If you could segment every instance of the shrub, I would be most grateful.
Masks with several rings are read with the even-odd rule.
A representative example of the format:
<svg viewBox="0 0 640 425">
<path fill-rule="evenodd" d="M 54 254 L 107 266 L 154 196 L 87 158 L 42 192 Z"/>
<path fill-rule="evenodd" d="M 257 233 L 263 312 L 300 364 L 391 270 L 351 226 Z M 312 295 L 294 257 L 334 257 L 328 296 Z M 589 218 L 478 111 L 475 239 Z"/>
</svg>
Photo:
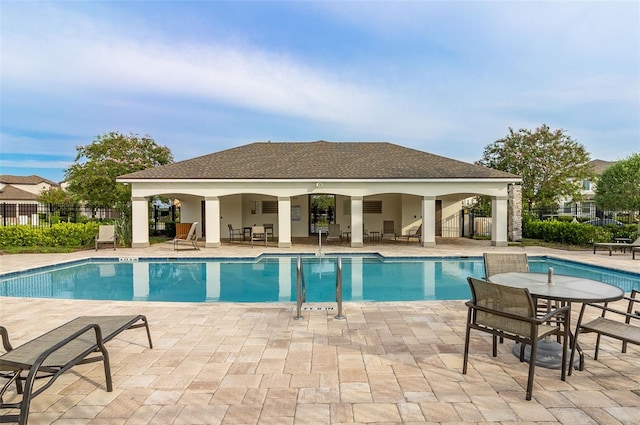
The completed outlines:
<svg viewBox="0 0 640 425">
<path fill-rule="evenodd" d="M 569 222 L 553 220 L 542 221 L 528 217 L 523 222 L 523 237 L 528 238 L 543 240 L 547 242 L 554 242 L 577 245 L 587 245 L 593 242 L 607 242 L 613 240 L 613 235 L 610 230 L 601 227 L 586 225 L 575 222 Z"/>
<path fill-rule="evenodd" d="M 48 247 L 74 247 L 76 248 L 92 246 L 94 239 L 98 232 L 98 223 L 94 222 L 83 224 L 61 222 L 46 228 L 35 228 L 23 225 L 0 227 L 0 248 L 17 247 L 29 247 L 33 246 Z"/>
</svg>

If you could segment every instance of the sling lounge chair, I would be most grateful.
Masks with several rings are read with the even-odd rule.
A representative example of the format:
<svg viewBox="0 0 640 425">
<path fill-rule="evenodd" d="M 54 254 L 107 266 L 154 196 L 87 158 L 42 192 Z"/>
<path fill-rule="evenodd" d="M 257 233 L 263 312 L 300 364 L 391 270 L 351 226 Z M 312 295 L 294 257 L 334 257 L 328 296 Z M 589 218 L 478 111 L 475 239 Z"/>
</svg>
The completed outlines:
<svg viewBox="0 0 640 425">
<path fill-rule="evenodd" d="M 416 239 L 417 237 L 418 241 L 420 241 L 422 236 L 421 233 L 422 229 L 422 225 L 421 225 L 415 230 L 410 229 L 408 233 L 403 235 L 399 235 L 396 239 L 406 239 L 407 243 L 408 244 L 411 238 Z"/>
<path fill-rule="evenodd" d="M 337 224 L 329 224 L 329 227 L 328 232 L 326 238 L 326 243 L 336 241 L 340 243 L 342 242 L 342 235 L 340 227 L 340 224 L 336 223 Z"/>
<path fill-rule="evenodd" d="M 100 225 L 98 234 L 95 239 L 95 249 L 97 252 L 99 245 L 104 244 L 108 244 L 113 246 L 113 250 L 116 250 L 116 244 L 115 225 Z"/>
<path fill-rule="evenodd" d="M 229 234 L 229 240 L 231 243 L 235 240 L 239 240 L 243 238 L 243 230 L 241 229 L 234 229 L 231 224 L 228 224 Z"/>
<path fill-rule="evenodd" d="M 396 240 L 395 224 L 394 221 L 386 220 L 387 221 L 383 221 L 382 240 L 387 239 L 385 238 Z"/>
<path fill-rule="evenodd" d="M 514 340 L 521 343 L 520 356 L 520 362 L 524 362 L 525 344 L 531 346 L 528 377 L 526 391 L 526 400 L 531 400 L 535 370 L 538 341 L 548 335 L 558 335 L 562 340 L 562 353 L 561 380 L 565 380 L 567 371 L 568 323 L 570 306 L 566 306 L 549 312 L 544 317 L 536 317 L 536 311 L 534 303 L 528 289 L 511 287 L 469 277 L 468 281 L 472 294 L 472 299 L 464 304 L 468 307 L 463 366 L 463 374 L 467 373 L 471 329 L 488 333 L 492 335 L 492 356 L 497 358 L 497 337 Z M 559 326 L 547 324 L 549 322 L 560 322 Z"/>
<path fill-rule="evenodd" d="M 174 250 L 179 250 L 179 243 L 190 243 L 195 250 L 200 250 L 197 244 L 198 238 L 196 234 L 196 230 L 198 222 L 193 222 L 187 234 L 180 234 L 175 237 L 173 241 L 174 245 Z"/>
<path fill-rule="evenodd" d="M 634 242 L 630 243 L 615 243 L 617 242 L 611 243 L 593 243 L 593 252 L 595 255 L 597 247 L 608 249 L 609 255 L 610 256 L 612 255 L 612 251 L 615 250 L 622 249 L 624 253 L 628 247 L 631 252 L 635 247 L 640 247 L 640 236 Z"/>
<path fill-rule="evenodd" d="M 252 227 L 251 236 L 251 245 L 253 248 L 254 242 L 255 241 L 264 241 L 265 245 L 265 247 L 267 247 L 268 241 L 268 237 L 264 226 L 254 226 Z"/>
<path fill-rule="evenodd" d="M 0 391 L 0 409 L 20 409 L 19 414 L 6 415 L 0 416 L 1 422 L 11 421 L 23 425 L 27 423 L 31 400 L 49 388 L 60 375 L 76 365 L 100 361 L 103 362 L 107 391 L 111 393 L 113 389 L 108 352 L 104 344 L 127 329 L 145 327 L 150 348 L 153 348 L 146 316 L 138 315 L 128 316 L 83 316 L 66 323 L 14 349 L 10 342 L 6 328 L 0 326 L 0 334 L 5 352 L 0 357 L 0 376 L 8 380 Z M 23 398 L 18 402 L 4 403 L 3 396 L 14 382 L 18 392 Z"/>
</svg>

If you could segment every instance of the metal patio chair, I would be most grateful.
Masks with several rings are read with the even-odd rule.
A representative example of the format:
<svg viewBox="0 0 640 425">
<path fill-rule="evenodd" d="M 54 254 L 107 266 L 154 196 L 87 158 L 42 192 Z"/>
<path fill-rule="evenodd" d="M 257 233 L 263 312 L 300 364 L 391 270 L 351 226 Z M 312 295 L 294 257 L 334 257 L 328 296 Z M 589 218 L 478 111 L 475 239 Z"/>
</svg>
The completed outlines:
<svg viewBox="0 0 640 425">
<path fill-rule="evenodd" d="M 527 288 L 516 288 L 469 277 L 467 278 L 472 294 L 472 299 L 464 304 L 468 307 L 463 366 L 463 375 L 467 372 L 470 338 L 470 333 L 472 329 L 492 334 L 492 356 L 497 357 L 497 341 L 498 337 L 512 340 L 521 343 L 520 354 L 520 361 L 524 362 L 525 344 L 531 347 L 526 395 L 526 400 L 530 400 L 532 396 L 538 341 L 548 335 L 557 335 L 561 337 L 563 350 L 561 378 L 564 382 L 566 376 L 567 358 L 569 307 L 565 306 L 551 311 L 542 317 L 537 317 L 534 302 Z M 547 324 L 551 321 L 558 322 L 562 325 Z"/>
</svg>

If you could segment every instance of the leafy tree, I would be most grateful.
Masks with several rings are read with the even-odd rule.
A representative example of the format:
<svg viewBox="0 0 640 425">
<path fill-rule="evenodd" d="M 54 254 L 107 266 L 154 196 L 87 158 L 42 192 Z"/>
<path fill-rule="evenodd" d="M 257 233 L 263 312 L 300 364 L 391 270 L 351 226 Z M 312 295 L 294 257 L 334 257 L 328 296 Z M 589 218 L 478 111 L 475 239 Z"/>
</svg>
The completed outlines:
<svg viewBox="0 0 640 425">
<path fill-rule="evenodd" d="M 593 171 L 589 164 L 590 157 L 584 146 L 565 134 L 564 130 L 552 130 L 544 124 L 533 131 L 526 129 L 514 130 L 509 127 L 509 135 L 487 146 L 483 153 L 483 157 L 477 164 L 518 175 L 522 177 L 522 197 L 525 208 L 530 211 L 533 207 L 555 209 L 561 198 L 581 199 L 582 180 L 592 177 Z"/>
<path fill-rule="evenodd" d="M 117 176 L 173 162 L 173 155 L 168 147 L 158 145 L 153 139 L 148 136 L 141 137 L 132 133 L 125 135 L 118 132 L 110 132 L 105 134 L 97 136 L 91 144 L 76 147 L 77 153 L 74 164 L 65 171 L 65 178 L 69 184 L 68 190 L 93 207 L 104 206 L 113 206 L 127 204 L 130 200 L 130 186 L 115 182 Z"/>
<path fill-rule="evenodd" d="M 46 190 L 41 191 L 38 197 L 38 202 L 44 204 L 66 204 L 73 203 L 73 200 L 70 194 L 63 189 L 57 187 L 53 187 Z"/>
<path fill-rule="evenodd" d="M 619 210 L 636 211 L 640 212 L 640 153 L 634 153 L 627 158 L 617 162 L 605 170 L 597 180 L 595 202 L 600 208 L 610 210 Z"/>
</svg>

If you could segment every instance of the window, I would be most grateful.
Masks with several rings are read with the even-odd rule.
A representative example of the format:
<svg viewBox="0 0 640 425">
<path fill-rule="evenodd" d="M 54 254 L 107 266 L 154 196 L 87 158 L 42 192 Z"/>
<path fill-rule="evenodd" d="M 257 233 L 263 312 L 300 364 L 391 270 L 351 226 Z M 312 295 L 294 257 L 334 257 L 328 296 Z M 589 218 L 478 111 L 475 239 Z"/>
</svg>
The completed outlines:
<svg viewBox="0 0 640 425">
<path fill-rule="evenodd" d="M 590 189 L 591 191 L 591 181 L 589 180 L 583 180 L 583 190 L 589 191 Z"/>
<path fill-rule="evenodd" d="M 368 214 L 381 214 L 382 212 L 382 201 L 380 200 L 374 200 L 370 201 L 363 201 L 363 213 Z"/>
<path fill-rule="evenodd" d="M 278 202 L 276 201 L 262 201 L 262 214 L 277 214 L 278 212 Z"/>
</svg>

